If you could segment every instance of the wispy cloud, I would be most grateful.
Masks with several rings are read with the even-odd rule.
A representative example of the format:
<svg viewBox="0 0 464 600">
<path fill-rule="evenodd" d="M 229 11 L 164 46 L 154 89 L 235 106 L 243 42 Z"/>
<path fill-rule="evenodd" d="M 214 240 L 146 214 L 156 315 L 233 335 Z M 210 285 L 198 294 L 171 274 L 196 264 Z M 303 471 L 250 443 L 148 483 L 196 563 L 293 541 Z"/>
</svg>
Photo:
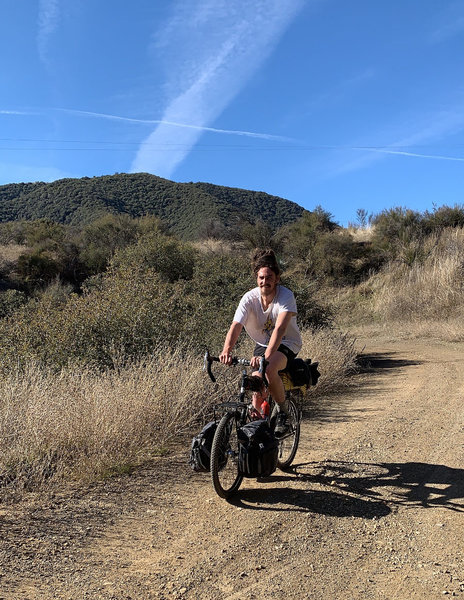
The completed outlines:
<svg viewBox="0 0 464 600">
<path fill-rule="evenodd" d="M 48 51 L 49 39 L 56 29 L 59 21 L 59 0 L 39 0 L 38 28 L 37 37 L 37 46 L 40 59 L 46 66 L 49 66 L 49 58 Z"/>
<path fill-rule="evenodd" d="M 132 165 L 131 171 L 146 171 L 169 177 L 189 153 L 204 131 L 220 131 L 209 126 L 226 107 L 270 54 L 291 22 L 304 5 L 304 0 L 255 0 L 251 2 L 247 0 L 204 0 L 194 3 L 184 0 L 178 0 L 170 23 L 164 23 L 152 46 L 159 60 L 163 62 L 167 75 L 164 88 L 167 99 L 164 113 L 155 129 L 142 144 Z M 177 149 L 166 153 L 166 148 L 174 143 Z M 253 132 L 245 132 L 240 135 L 248 135 Z"/>
<path fill-rule="evenodd" d="M 402 136 L 398 136 L 393 142 L 384 145 L 376 144 L 354 145 L 340 150 L 356 151 L 360 154 L 356 159 L 345 161 L 337 166 L 335 170 L 331 170 L 332 175 L 350 172 L 366 168 L 390 155 L 395 155 L 416 158 L 423 158 L 439 160 L 464 161 L 461 157 L 412 151 L 415 148 L 426 145 L 430 146 L 448 136 L 452 136 L 464 131 L 464 109 L 460 106 L 454 110 L 444 111 L 423 116 L 420 122 L 416 122 L 415 130 Z M 378 139 L 384 138 L 383 133 L 377 132 Z"/>
</svg>

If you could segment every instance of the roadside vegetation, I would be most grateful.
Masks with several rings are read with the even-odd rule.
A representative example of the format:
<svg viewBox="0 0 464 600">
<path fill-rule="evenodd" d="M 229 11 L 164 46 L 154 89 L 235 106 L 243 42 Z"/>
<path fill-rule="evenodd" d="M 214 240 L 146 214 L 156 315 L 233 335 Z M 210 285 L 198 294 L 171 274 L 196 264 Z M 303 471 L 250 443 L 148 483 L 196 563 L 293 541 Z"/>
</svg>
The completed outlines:
<svg viewBox="0 0 464 600">
<path fill-rule="evenodd" d="M 321 381 L 310 393 L 311 401 L 343 388 L 356 368 L 356 352 L 351 331 L 367 326 L 391 328 L 395 322 L 412 335 L 439 335 L 449 340 L 462 340 L 464 315 L 464 207 L 456 206 L 420 213 L 399 207 L 374 216 L 358 210 L 358 222 L 345 230 L 321 207 L 276 230 L 263 221 L 243 224 L 231 239 L 219 222 L 208 224 L 208 236 L 194 242 L 178 239 L 157 217 L 105 214 L 82 226 L 60 224 L 49 220 L 6 222 L 0 226 L 0 495 L 10 499 L 44 485 L 65 480 L 90 480 L 127 472 L 151 457 L 168 452 L 180 440 L 186 441 L 207 417 L 222 390 L 230 384 L 230 373 L 220 373 L 217 387 L 201 372 L 204 347 L 218 354 L 239 297 L 254 284 L 250 271 L 250 251 L 257 246 L 273 246 L 285 270 L 283 282 L 296 293 L 304 342 L 302 355 L 320 361 Z M 243 338 L 237 352 L 250 353 L 249 341 Z"/>
</svg>

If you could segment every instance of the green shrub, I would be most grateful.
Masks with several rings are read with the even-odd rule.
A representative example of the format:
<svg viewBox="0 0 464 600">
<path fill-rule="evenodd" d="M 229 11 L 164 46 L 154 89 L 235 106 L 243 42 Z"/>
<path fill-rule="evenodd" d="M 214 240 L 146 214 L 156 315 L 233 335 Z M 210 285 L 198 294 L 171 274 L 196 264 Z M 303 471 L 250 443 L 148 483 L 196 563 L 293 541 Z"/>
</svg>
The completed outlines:
<svg viewBox="0 0 464 600">
<path fill-rule="evenodd" d="M 432 233 L 441 231 L 449 227 L 453 228 L 460 227 L 464 227 L 464 205 L 456 205 L 453 207 L 443 206 L 435 208 L 433 212 L 426 211 L 424 215 L 424 220 L 428 233 Z"/>
<path fill-rule="evenodd" d="M 318 238 L 322 233 L 331 232 L 341 228 L 332 220 L 333 216 L 318 205 L 313 212 L 304 211 L 302 217 L 290 225 L 282 227 L 276 236 L 277 240 L 282 246 L 282 251 L 286 259 L 290 263 L 301 262 L 307 262 Z"/>
<path fill-rule="evenodd" d="M 374 217 L 372 221 L 374 226 L 372 241 L 378 252 L 384 253 L 386 260 L 396 259 L 401 256 L 402 252 L 412 244 L 420 242 L 427 233 L 423 217 L 419 212 L 401 207 L 396 207 L 383 211 Z"/>
<path fill-rule="evenodd" d="M 18 258 L 16 269 L 20 279 L 27 285 L 29 290 L 31 290 L 36 287 L 45 285 L 53 280 L 59 274 L 60 268 L 56 259 L 49 250 L 38 250 L 27 251 Z"/>
<path fill-rule="evenodd" d="M 191 279 L 193 274 L 194 256 L 194 248 L 189 244 L 181 242 L 158 231 L 154 230 L 141 236 L 136 243 L 118 251 L 111 262 L 114 269 L 121 267 L 138 269 L 143 268 L 152 269 L 162 277 L 165 281 L 172 282 L 182 279 Z"/>
</svg>

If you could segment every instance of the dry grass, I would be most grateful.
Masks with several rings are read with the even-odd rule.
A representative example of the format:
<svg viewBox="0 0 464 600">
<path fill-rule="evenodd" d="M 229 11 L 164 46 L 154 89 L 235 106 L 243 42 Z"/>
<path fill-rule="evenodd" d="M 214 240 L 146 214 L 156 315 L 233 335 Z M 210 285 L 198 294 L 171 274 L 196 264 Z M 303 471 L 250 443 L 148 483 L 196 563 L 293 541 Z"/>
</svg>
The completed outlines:
<svg viewBox="0 0 464 600">
<path fill-rule="evenodd" d="M 438 320 L 428 319 L 421 321 L 411 321 L 367 322 L 363 324 L 357 324 L 350 327 L 350 333 L 357 338 L 374 338 L 394 341 L 400 339 L 431 339 L 443 342 L 457 343 L 464 342 L 464 314 L 459 317 Z"/>
<path fill-rule="evenodd" d="M 347 288 L 334 295 L 334 303 L 339 316 L 339 320 L 345 327 L 365 323 L 376 323 L 380 326 L 404 330 L 406 335 L 435 337 L 455 341 L 462 339 L 464 320 L 464 229 L 456 228 L 445 230 L 439 235 L 429 237 L 417 251 L 417 259 L 410 265 L 400 261 L 393 262 L 363 283 L 353 288 Z"/>
<path fill-rule="evenodd" d="M 312 398 L 332 392 L 341 388 L 347 384 L 347 376 L 356 371 L 356 364 L 357 352 L 355 348 L 355 339 L 349 335 L 336 330 L 324 329 L 309 329 L 303 332 L 303 347 L 299 355 L 303 358 L 311 358 L 313 362 L 319 362 L 319 370 L 321 374 L 317 387 L 313 388 L 309 392 Z"/>
<path fill-rule="evenodd" d="M 373 279 L 374 304 L 373 309 L 375 314 L 382 316 L 383 320 L 392 321 L 421 321 L 425 319 L 444 320 L 457 315 L 462 310 L 464 285 L 464 229 L 454 229 L 445 232 L 442 236 L 429 238 L 421 251 L 425 257 L 422 261 L 415 261 L 412 267 L 402 264 L 393 264 L 382 274 Z"/>
<path fill-rule="evenodd" d="M 189 439 L 209 418 L 213 405 L 229 393 L 237 393 L 239 370 L 215 365 L 219 384 L 213 384 L 202 370 L 202 357 L 197 354 L 167 354 L 161 349 L 149 359 L 103 372 L 88 369 L 66 368 L 57 373 L 31 364 L 25 371 L 4 376 L 0 381 L 0 484 L 4 498 L 21 495 L 25 490 L 38 488 L 49 483 L 75 479 L 89 481 L 114 474 L 126 472 L 154 455 L 168 451 L 173 444 L 183 441 L 187 457 Z M 326 330 L 304 331 L 304 348 L 301 355 L 320 361 L 321 379 L 316 389 L 323 393 L 340 386 L 355 364 L 353 341 L 344 334 Z"/>
<path fill-rule="evenodd" d="M 234 251 L 234 246 L 232 242 L 219 239 L 208 238 L 201 241 L 195 242 L 192 244 L 195 248 L 204 253 L 209 254 L 232 254 Z"/>
<path fill-rule="evenodd" d="M 346 229 L 350 234 L 355 242 L 368 242 L 372 240 L 374 229 L 372 226 L 360 227 L 355 227 L 351 226 Z"/>
<path fill-rule="evenodd" d="M 201 383 L 200 362 L 196 356 L 166 355 L 161 351 L 147 361 L 102 373 L 90 370 L 65 369 L 57 374 L 32 365 L 24 372 L 13 374 L 0 381 L 0 481 L 5 491 L 16 492 L 43 484 L 50 479 L 76 478 L 88 480 L 128 469 L 153 455 L 164 451 L 172 440 L 192 429 L 192 423 L 206 407 L 208 398 Z"/>
<path fill-rule="evenodd" d="M 25 252 L 26 246 L 14 244 L 9 244 L 7 245 L 0 245 L 0 269 L 8 269 L 17 262 L 19 256 Z"/>
</svg>

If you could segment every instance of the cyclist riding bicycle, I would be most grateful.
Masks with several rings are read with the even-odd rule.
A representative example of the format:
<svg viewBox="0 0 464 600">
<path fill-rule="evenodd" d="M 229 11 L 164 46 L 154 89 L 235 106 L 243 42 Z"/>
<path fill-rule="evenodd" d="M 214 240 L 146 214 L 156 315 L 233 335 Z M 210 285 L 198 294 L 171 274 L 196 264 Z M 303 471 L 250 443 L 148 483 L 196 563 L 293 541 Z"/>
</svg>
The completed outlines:
<svg viewBox="0 0 464 600">
<path fill-rule="evenodd" d="M 241 299 L 226 337 L 223 349 L 219 357 L 221 363 L 230 365 L 233 349 L 243 328 L 256 344 L 250 366 L 256 369 L 259 367 L 260 358 L 264 356 L 267 363 L 266 374 L 269 390 L 279 409 L 275 430 L 276 437 L 284 435 L 287 431 L 288 403 L 286 399 L 284 386 L 278 372 L 287 368 L 288 362 L 295 358 L 302 346 L 301 336 L 296 320 L 297 310 L 295 298 L 291 291 L 280 284 L 280 275 L 281 271 L 273 250 L 256 250 L 253 259 L 253 271 L 258 286 L 246 293 Z M 264 394 L 255 393 L 253 397 L 253 405 L 258 411 Z M 252 375 L 259 376 L 257 371 Z"/>
</svg>

